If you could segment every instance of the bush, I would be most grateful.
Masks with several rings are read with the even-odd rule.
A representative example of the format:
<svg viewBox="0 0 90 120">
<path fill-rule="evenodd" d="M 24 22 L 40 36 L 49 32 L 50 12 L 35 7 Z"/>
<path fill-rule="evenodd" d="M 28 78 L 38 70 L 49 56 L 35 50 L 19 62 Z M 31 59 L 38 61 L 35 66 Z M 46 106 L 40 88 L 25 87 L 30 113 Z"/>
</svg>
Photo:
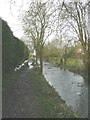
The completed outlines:
<svg viewBox="0 0 90 120">
<path fill-rule="evenodd" d="M 68 59 L 66 64 L 67 64 L 68 67 L 73 67 L 71 68 L 78 67 L 78 63 L 79 64 L 77 59 Z"/>
</svg>

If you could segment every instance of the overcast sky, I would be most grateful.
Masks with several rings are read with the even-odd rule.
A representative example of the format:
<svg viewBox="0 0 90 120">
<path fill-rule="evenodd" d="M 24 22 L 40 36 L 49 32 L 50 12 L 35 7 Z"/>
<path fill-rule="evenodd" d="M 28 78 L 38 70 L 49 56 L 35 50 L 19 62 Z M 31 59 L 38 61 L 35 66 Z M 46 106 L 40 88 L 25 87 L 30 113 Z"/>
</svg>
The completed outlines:
<svg viewBox="0 0 90 120">
<path fill-rule="evenodd" d="M 22 29 L 21 24 L 18 18 L 19 14 L 18 10 L 19 6 L 17 6 L 13 7 L 12 11 L 10 8 L 10 5 L 9 0 L 0 0 L 0 16 L 3 20 L 7 21 L 8 25 L 9 25 L 13 32 L 16 37 L 21 38 L 23 34 L 23 33 Z M 18 5 L 21 5 L 20 0 L 16 0 L 18 1 Z"/>
<path fill-rule="evenodd" d="M 28 5 L 28 3 L 27 5 L 28 1 L 29 1 L 30 4 L 30 0 L 19 0 L 15 0 L 16 2 L 16 7 L 14 3 L 14 7 L 12 4 L 12 9 L 10 9 L 10 2 L 9 1 L 11 0 L 0 0 L 0 16 L 3 20 L 7 21 L 8 24 L 13 32 L 14 35 L 19 38 L 22 38 L 24 35 L 22 28 L 22 25 L 18 17 L 19 17 L 20 13 L 19 8 L 22 6 L 22 10 L 26 10 Z M 51 37 L 52 39 L 54 37 L 54 33 Z M 22 5 L 22 1 L 23 1 L 23 7 Z"/>
<path fill-rule="evenodd" d="M 15 0 L 16 2 L 16 7 L 14 3 L 14 7 L 12 4 L 12 9 L 10 9 L 10 2 L 9 1 L 11 0 L 0 0 L 0 16 L 3 20 L 7 21 L 8 24 L 13 32 L 14 35 L 19 38 L 22 38 L 24 35 L 22 28 L 22 25 L 18 17 L 19 17 L 20 13 L 19 8 L 22 6 L 22 10 L 26 10 L 28 5 L 28 3 L 27 5 L 28 1 L 30 2 L 30 0 L 19 0 Z M 23 1 L 23 7 L 22 5 L 22 1 Z"/>
<path fill-rule="evenodd" d="M 0 0 L 0 18 L 1 16 L 3 20 L 4 18 L 5 22 L 6 20 L 8 24 L 16 37 L 21 38 L 22 38 L 24 34 L 22 28 L 22 24 L 20 22 L 19 18 L 18 18 L 20 14 L 19 8 L 21 7 L 22 3 L 21 1 L 23 1 L 23 3 L 22 10 L 26 10 L 27 9 L 28 1 L 30 2 L 30 0 L 15 0 L 16 2 L 16 7 L 14 3 L 14 7 L 12 4 L 12 9 L 10 9 L 10 2 L 9 1 L 11 0 Z M 55 37 L 54 36 L 53 34 L 51 38 Z M 55 2 L 56 0 L 53 1 Z M 80 0 L 75 0 L 78 1 Z"/>
</svg>

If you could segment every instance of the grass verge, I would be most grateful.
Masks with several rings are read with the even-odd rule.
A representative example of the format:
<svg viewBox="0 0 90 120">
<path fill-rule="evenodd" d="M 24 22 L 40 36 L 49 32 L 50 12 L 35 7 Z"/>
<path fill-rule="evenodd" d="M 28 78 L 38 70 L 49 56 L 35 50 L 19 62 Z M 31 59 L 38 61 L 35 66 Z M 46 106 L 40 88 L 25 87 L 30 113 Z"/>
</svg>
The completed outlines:
<svg viewBox="0 0 90 120">
<path fill-rule="evenodd" d="M 4 74 L 3 73 L 2 80 L 2 88 L 7 89 L 13 85 L 15 83 L 17 79 L 20 75 L 20 73 L 18 72 L 10 72 L 12 73 Z"/>
<path fill-rule="evenodd" d="M 79 118 L 79 114 L 77 113 L 72 112 L 71 108 L 66 105 L 64 100 L 61 99 L 58 94 L 53 87 L 51 87 L 45 79 L 40 73 L 39 69 L 37 68 L 35 68 L 31 70 L 30 79 L 31 77 L 33 88 L 34 90 L 36 95 L 37 95 L 38 100 L 43 109 L 42 114 L 43 118 Z"/>
</svg>

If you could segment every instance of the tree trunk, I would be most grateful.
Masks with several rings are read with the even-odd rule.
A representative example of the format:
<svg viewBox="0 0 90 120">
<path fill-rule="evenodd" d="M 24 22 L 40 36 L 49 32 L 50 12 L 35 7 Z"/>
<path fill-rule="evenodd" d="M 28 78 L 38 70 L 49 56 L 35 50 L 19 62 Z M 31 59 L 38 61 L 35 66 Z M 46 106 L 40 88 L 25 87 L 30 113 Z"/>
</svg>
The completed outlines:
<svg viewBox="0 0 90 120">
<path fill-rule="evenodd" d="M 40 71 L 42 75 L 43 72 L 43 60 L 42 51 L 41 49 L 39 57 L 40 59 Z"/>
<path fill-rule="evenodd" d="M 66 70 L 66 66 L 67 56 L 67 48 L 65 48 L 64 60 L 64 70 Z"/>
<path fill-rule="evenodd" d="M 64 58 L 64 70 L 66 70 L 66 60 L 68 59 Z"/>
<path fill-rule="evenodd" d="M 37 62 L 38 60 L 38 52 L 36 50 L 36 65 L 39 63 Z"/>
<path fill-rule="evenodd" d="M 86 46 L 83 46 L 84 53 L 83 58 L 84 68 L 84 72 L 85 76 L 87 76 L 88 68 L 88 51 L 86 50 Z"/>
<path fill-rule="evenodd" d="M 88 82 L 90 85 L 90 39 L 89 37 L 88 44 Z"/>
</svg>

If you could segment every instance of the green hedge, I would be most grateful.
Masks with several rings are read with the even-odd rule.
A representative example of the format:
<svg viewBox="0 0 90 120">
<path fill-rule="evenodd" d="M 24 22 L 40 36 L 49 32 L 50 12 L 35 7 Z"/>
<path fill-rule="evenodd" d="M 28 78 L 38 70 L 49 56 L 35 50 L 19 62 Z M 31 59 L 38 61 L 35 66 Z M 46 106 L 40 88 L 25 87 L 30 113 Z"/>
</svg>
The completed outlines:
<svg viewBox="0 0 90 120">
<path fill-rule="evenodd" d="M 23 61 L 24 63 L 24 60 L 28 59 L 29 55 L 29 52 L 27 46 L 23 43 L 25 42 L 23 42 L 17 38 L 13 36 L 13 34 L 10 28 L 5 21 L 2 20 L 2 69 L 3 73 L 7 73 L 13 71 L 14 71 L 15 67 L 22 63 Z"/>
<path fill-rule="evenodd" d="M 24 62 L 27 58 L 28 60 L 29 54 L 29 52 L 27 47 L 24 43 L 24 42 L 15 37 L 14 36 L 15 42 L 15 57 L 16 55 L 15 59 L 15 63 L 17 66 Z"/>
</svg>

